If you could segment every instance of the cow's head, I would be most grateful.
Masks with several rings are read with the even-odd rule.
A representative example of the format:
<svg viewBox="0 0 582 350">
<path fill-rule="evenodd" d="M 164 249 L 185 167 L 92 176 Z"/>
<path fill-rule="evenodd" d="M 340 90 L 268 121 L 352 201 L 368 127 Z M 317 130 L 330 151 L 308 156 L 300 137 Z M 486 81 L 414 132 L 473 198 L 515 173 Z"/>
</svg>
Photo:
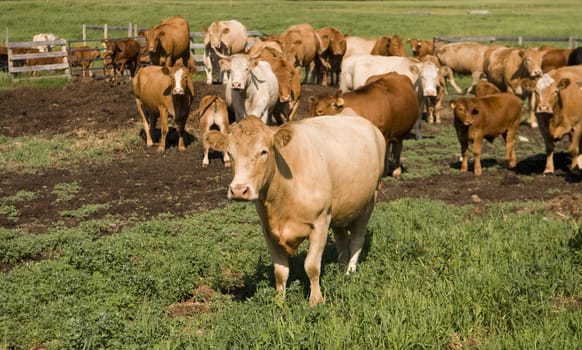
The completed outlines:
<svg viewBox="0 0 582 350">
<path fill-rule="evenodd" d="M 437 67 L 434 63 L 429 61 L 424 61 L 426 62 L 411 65 L 410 70 L 413 74 L 418 75 L 420 80 L 422 90 L 425 97 L 436 97 L 439 84 L 446 74 L 446 68 L 442 67 Z"/>
<path fill-rule="evenodd" d="M 407 43 L 408 43 L 410 47 L 414 57 L 417 57 L 422 44 L 421 40 L 414 38 L 411 38 L 407 39 Z"/>
<path fill-rule="evenodd" d="M 278 81 L 279 91 L 279 101 L 282 103 L 286 103 L 290 102 L 295 101 L 299 98 L 301 87 L 300 75 L 295 68 L 296 67 L 289 66 L 285 60 L 280 58 L 275 62 L 277 62 L 276 66 L 273 66 L 273 71 L 276 76 Z"/>
<path fill-rule="evenodd" d="M 228 189 L 228 199 L 253 201 L 258 200 L 272 177 L 276 168 L 285 176 L 293 176 L 286 165 L 278 150 L 286 146 L 293 137 L 293 131 L 287 126 L 273 128 L 266 125 L 258 118 L 254 116 L 248 116 L 233 126 L 230 133 L 226 134 L 213 130 L 205 134 L 204 138 L 210 147 L 216 150 L 228 153 L 232 161 L 233 178 Z"/>
<path fill-rule="evenodd" d="M 228 81 L 227 83 L 230 84 L 232 89 L 246 89 L 246 87 L 251 80 L 252 76 L 252 70 L 258 65 L 260 53 L 254 56 L 243 54 L 237 54 L 229 56 L 223 55 L 215 51 L 220 58 L 219 63 L 222 70 L 227 73 Z"/>
<path fill-rule="evenodd" d="M 476 116 L 479 115 L 479 109 L 473 104 L 469 98 L 461 98 L 457 100 L 452 100 L 450 103 L 451 108 L 453 109 L 454 117 L 464 125 L 468 126 L 472 125 Z"/>
<path fill-rule="evenodd" d="M 563 105 L 563 99 L 562 95 L 564 90 L 571 86 L 574 86 L 575 91 L 579 91 L 578 86 L 573 84 L 570 78 L 563 78 L 558 81 L 549 74 L 545 73 L 537 82 L 535 86 L 536 102 L 536 117 L 549 120 L 549 132 L 553 139 L 558 140 L 571 131 L 573 127 L 563 113 L 556 113 L 558 109 L 561 109 Z"/>
<path fill-rule="evenodd" d="M 193 70 L 195 70 L 195 67 L 188 67 L 183 64 L 182 59 L 179 59 L 173 66 L 169 68 L 165 66 L 161 68 L 163 73 L 168 76 L 171 80 L 171 95 L 180 95 L 194 97 L 194 87 L 192 79 Z"/>
<path fill-rule="evenodd" d="M 536 47 L 532 47 L 525 49 L 521 49 L 518 53 L 522 60 L 521 62 L 522 66 L 526 71 L 531 78 L 535 78 L 540 77 L 543 73 L 542 66 L 542 62 L 544 51 L 540 50 Z"/>
<path fill-rule="evenodd" d="M 376 55 L 391 56 L 399 56 L 404 57 L 406 55 L 402 40 L 400 36 L 395 35 L 393 36 L 383 36 L 377 39 L 375 44 L 372 50 L 372 54 Z"/>
<path fill-rule="evenodd" d="M 159 52 L 160 43 L 161 39 L 165 36 L 165 32 L 163 30 L 159 30 L 155 28 L 151 28 L 146 30 L 139 33 L 140 36 L 145 38 L 146 42 L 146 51 L 151 54 L 154 54 Z"/>
<path fill-rule="evenodd" d="M 316 97 L 312 95 L 309 99 L 310 105 L 310 116 L 334 115 L 341 113 L 344 109 L 343 91 L 340 88 L 333 96 L 329 96 L 322 94 Z"/>
</svg>

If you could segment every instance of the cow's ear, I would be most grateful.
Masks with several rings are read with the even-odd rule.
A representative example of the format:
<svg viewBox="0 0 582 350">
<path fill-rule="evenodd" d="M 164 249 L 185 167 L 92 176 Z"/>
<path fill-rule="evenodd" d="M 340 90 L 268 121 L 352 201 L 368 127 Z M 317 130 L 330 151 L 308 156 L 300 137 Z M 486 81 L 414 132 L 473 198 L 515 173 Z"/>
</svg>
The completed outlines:
<svg viewBox="0 0 582 350">
<path fill-rule="evenodd" d="M 225 28 L 222 30 L 222 34 L 228 34 L 230 32 L 230 28 Z"/>
<path fill-rule="evenodd" d="M 523 58 L 526 54 L 526 51 L 524 49 L 520 49 L 518 52 L 519 57 Z"/>
<path fill-rule="evenodd" d="M 203 33 L 207 33 L 208 31 L 208 27 L 201 27 L 201 29 Z"/>
<path fill-rule="evenodd" d="M 220 59 L 219 62 L 219 64 L 222 70 L 225 71 L 229 71 L 231 67 L 231 61 L 228 59 Z"/>
<path fill-rule="evenodd" d="M 164 66 L 161 67 L 161 72 L 166 75 L 170 75 L 170 71 L 168 67 Z"/>
<path fill-rule="evenodd" d="M 334 96 L 335 98 L 339 98 L 338 99 L 343 97 L 343 91 L 340 89 L 338 89 Z"/>
<path fill-rule="evenodd" d="M 281 148 L 287 145 L 291 140 L 293 136 L 293 132 L 290 128 L 286 127 L 281 127 L 275 134 L 273 139 L 273 143 L 276 148 Z"/>
<path fill-rule="evenodd" d="M 212 130 L 204 134 L 204 140 L 211 148 L 220 152 L 225 152 L 228 147 L 229 137 L 225 134 L 216 130 Z"/>
<path fill-rule="evenodd" d="M 571 81 L 569 78 L 565 78 L 559 81 L 557 88 L 559 91 L 564 89 L 566 88 L 570 85 Z"/>
<path fill-rule="evenodd" d="M 455 109 L 456 105 L 456 101 L 455 100 L 451 100 L 450 103 L 450 107 L 453 109 Z"/>
<path fill-rule="evenodd" d="M 420 74 L 420 69 L 416 64 L 415 66 L 414 64 L 409 67 L 410 72 L 416 75 Z"/>
<path fill-rule="evenodd" d="M 344 106 L 344 102 L 343 98 L 338 98 L 335 103 L 335 106 L 338 108 L 343 108 Z"/>
<path fill-rule="evenodd" d="M 308 99 L 309 103 L 313 104 L 316 100 L 316 97 L 314 96 L 310 96 Z"/>
<path fill-rule="evenodd" d="M 472 116 L 473 115 L 475 115 L 479 114 L 479 110 L 478 109 L 474 107 L 471 111 Z"/>
</svg>

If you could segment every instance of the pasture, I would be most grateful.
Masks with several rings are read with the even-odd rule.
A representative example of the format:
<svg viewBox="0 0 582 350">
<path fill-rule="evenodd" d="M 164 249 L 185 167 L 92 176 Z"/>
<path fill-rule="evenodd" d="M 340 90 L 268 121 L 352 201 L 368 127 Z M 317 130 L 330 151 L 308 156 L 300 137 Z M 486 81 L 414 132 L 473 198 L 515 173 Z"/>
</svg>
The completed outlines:
<svg viewBox="0 0 582 350">
<path fill-rule="evenodd" d="M 306 244 L 290 261 L 291 274 L 285 302 L 276 301 L 272 265 L 260 230 L 259 219 L 251 203 L 227 202 L 226 189 L 231 175 L 216 153 L 208 168 L 201 168 L 202 149 L 196 121 L 190 119 L 186 152 L 179 153 L 174 144 L 162 155 L 146 147 L 130 85 L 112 87 L 103 81 L 79 80 L 14 83 L 0 72 L 0 320 L 0 349 L 276 349 L 533 349 L 576 349 L 582 342 L 582 175 L 569 172 L 565 141 L 558 144 L 555 176 L 542 176 L 545 158 L 540 132 L 524 124 L 519 127 L 516 169 L 507 170 L 502 139 L 484 145 L 482 177 L 459 173 L 459 148 L 448 107 L 443 112 L 443 124 L 421 124 L 425 139 L 404 141 L 402 180 L 384 178 L 380 197 L 369 224 L 365 251 L 356 273 L 346 277 L 337 266 L 337 254 L 331 240 L 324 253 L 322 279 L 323 305 L 308 308 L 309 282 L 303 270 Z M 189 19 L 192 32 L 216 19 L 237 18 L 249 28 L 277 34 L 289 25 L 304 22 L 319 26 L 332 25 L 356 35 L 398 34 L 403 37 L 478 35 L 580 36 L 582 23 L 577 1 L 485 1 L 470 5 L 462 1 L 124 1 L 0 1 L 0 18 L 11 40 L 25 41 L 40 32 L 54 32 L 65 38 L 79 38 L 82 23 L 121 25 L 132 22 L 144 27 L 156 24 L 161 18 L 180 14 Z M 304 84 L 299 116 L 307 114 L 309 96 L 335 89 Z M 208 86 L 197 78 L 195 107 L 206 93 L 224 94 L 223 86 Z M 488 9 L 490 15 L 468 15 L 468 9 Z M 457 79 L 464 88 L 469 80 Z"/>
</svg>

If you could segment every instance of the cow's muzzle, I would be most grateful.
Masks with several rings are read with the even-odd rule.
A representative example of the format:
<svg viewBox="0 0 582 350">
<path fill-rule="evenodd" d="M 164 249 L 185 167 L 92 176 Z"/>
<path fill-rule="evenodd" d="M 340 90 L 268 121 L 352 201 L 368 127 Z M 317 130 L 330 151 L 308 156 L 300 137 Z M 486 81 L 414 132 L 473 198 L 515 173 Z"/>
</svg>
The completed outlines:
<svg viewBox="0 0 582 350">
<path fill-rule="evenodd" d="M 229 187 L 228 194 L 228 198 L 234 200 L 243 200 L 247 201 L 249 200 L 253 200 L 253 194 L 251 188 L 248 184 L 231 184 Z"/>
</svg>

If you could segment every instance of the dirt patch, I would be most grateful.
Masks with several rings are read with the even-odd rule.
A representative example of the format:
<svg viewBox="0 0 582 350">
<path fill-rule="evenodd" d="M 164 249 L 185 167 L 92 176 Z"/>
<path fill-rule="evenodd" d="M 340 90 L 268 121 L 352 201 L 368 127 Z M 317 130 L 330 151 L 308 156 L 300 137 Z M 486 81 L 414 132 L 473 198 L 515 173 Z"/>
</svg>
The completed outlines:
<svg viewBox="0 0 582 350">
<path fill-rule="evenodd" d="M 167 213 L 178 216 L 219 207 L 226 203 L 226 189 L 231 177 L 231 171 L 224 168 L 217 153 L 208 168 L 201 167 L 202 150 L 199 131 L 190 128 L 192 142 L 182 154 L 172 144 L 164 154 L 158 154 L 155 148 L 139 147 L 118 156 L 119 160 L 103 165 L 79 164 L 68 169 L 44 168 L 36 174 L 20 174 L 0 168 L 0 197 L 11 196 L 20 191 L 35 192 L 35 200 L 15 202 L 14 206 L 19 213 L 17 220 L 6 215 L 0 215 L 0 226 L 26 228 L 35 233 L 42 232 L 56 223 L 68 226 L 75 225 L 84 220 L 112 215 L 123 217 L 148 218 Z M 579 175 L 566 171 L 570 156 L 563 152 L 556 155 L 556 176 L 541 176 L 545 160 L 542 153 L 520 160 L 515 171 L 497 167 L 477 178 L 472 174 L 454 175 L 438 175 L 420 179 L 386 180 L 380 196 L 382 202 L 405 197 L 434 199 L 457 205 L 473 204 L 480 205 L 492 202 L 530 200 L 546 202 L 549 211 L 578 220 L 582 215 L 582 183 Z M 47 136 L 91 130 L 98 133 L 110 133 L 120 129 L 134 126 L 140 123 L 130 85 L 112 87 L 103 81 L 75 80 L 63 88 L 53 89 L 40 89 L 24 87 L 0 92 L 0 135 L 8 136 L 39 135 Z M 53 189 L 57 184 L 77 182 L 81 190 L 74 201 L 58 201 Z M 325 92 L 330 93 L 336 89 L 304 84 L 298 116 L 307 115 L 309 96 Z M 224 96 L 224 87 L 217 85 L 208 86 L 201 82 L 196 82 L 196 107 L 202 96 L 213 93 Z M 88 216 L 78 217 L 69 214 L 85 205 L 104 205 Z M 520 135 L 539 139 L 539 131 L 525 126 L 520 129 Z M 119 227 L 102 228 L 101 235 L 113 234 L 119 231 Z M 450 112 L 445 110 L 443 127 L 450 127 Z"/>
</svg>

